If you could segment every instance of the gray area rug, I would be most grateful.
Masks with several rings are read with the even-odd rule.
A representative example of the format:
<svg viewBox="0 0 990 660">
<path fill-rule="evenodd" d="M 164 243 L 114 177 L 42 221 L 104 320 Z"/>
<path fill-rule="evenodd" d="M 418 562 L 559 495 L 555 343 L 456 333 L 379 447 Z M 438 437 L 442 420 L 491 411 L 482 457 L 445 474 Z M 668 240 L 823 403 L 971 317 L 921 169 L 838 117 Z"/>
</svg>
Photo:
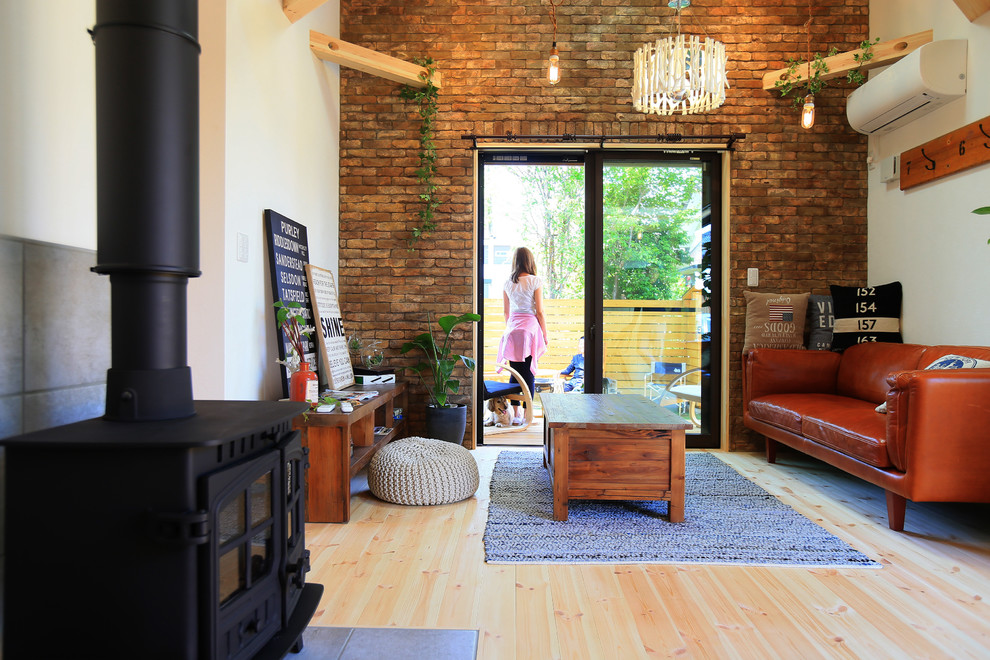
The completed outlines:
<svg viewBox="0 0 990 660">
<path fill-rule="evenodd" d="M 501 451 L 495 466 L 490 486 L 491 496 L 484 540 L 487 563 L 569 563 L 620 564 L 637 563 L 852 567 L 880 568 L 879 564 L 783 503 L 709 453 L 688 452 L 686 459 L 686 485 L 685 522 L 672 524 L 667 521 L 667 502 L 571 500 L 568 521 L 553 521 L 551 484 L 540 452 Z"/>
</svg>

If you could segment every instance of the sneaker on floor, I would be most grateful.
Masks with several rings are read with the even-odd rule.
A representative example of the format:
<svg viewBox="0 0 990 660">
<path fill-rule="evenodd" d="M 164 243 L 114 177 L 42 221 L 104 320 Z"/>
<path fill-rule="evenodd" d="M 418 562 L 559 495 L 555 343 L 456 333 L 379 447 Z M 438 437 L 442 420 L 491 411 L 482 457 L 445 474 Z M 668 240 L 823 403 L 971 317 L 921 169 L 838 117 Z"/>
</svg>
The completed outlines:
<svg viewBox="0 0 990 660">
<path fill-rule="evenodd" d="M 513 418 L 512 424 L 515 425 L 520 425 L 520 426 L 525 424 L 525 417 L 521 416 L 518 416 Z"/>
</svg>

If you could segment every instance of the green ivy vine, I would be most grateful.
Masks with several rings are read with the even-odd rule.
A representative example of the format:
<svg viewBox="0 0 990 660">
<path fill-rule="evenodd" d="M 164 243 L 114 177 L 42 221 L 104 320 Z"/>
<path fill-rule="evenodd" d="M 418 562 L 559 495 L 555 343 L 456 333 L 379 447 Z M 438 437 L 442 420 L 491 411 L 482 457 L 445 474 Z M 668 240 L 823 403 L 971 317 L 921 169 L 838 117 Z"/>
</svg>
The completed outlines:
<svg viewBox="0 0 990 660">
<path fill-rule="evenodd" d="M 428 57 L 414 59 L 415 63 L 425 69 L 419 74 L 425 83 L 425 87 L 401 86 L 400 97 L 416 103 L 421 120 L 420 133 L 419 167 L 414 173 L 423 186 L 423 192 L 418 196 L 422 206 L 418 212 L 419 222 L 413 230 L 410 244 L 411 249 L 421 237 L 437 229 L 436 211 L 440 204 L 437 193 L 438 187 L 433 180 L 437 172 L 436 161 L 437 157 L 434 139 L 435 121 L 438 111 L 438 89 L 432 82 L 433 76 L 437 69 L 434 60 Z"/>
<path fill-rule="evenodd" d="M 823 74 L 828 73 L 829 69 L 825 58 L 833 56 L 839 52 L 836 47 L 832 47 L 824 56 L 819 53 L 815 53 L 811 62 L 809 75 L 807 79 L 797 74 L 798 68 L 807 62 L 792 57 L 787 60 L 788 65 L 784 74 L 775 82 L 775 86 L 780 92 L 782 98 L 787 97 L 793 91 L 803 88 L 808 90 L 802 93 L 816 95 L 826 86 L 826 81 L 821 78 Z M 872 40 L 868 39 L 861 42 L 859 46 L 860 52 L 853 54 L 854 61 L 858 63 L 858 67 L 847 72 L 846 78 L 848 82 L 857 85 L 861 85 L 866 82 L 866 77 L 862 70 L 863 65 L 874 57 L 873 46 L 880 42 L 878 38 Z M 800 108 L 803 103 L 803 96 L 798 95 L 791 100 L 795 108 Z"/>
<path fill-rule="evenodd" d="M 847 72 L 847 81 L 858 86 L 866 83 L 866 77 L 862 70 L 863 65 L 873 58 L 874 54 L 872 49 L 879 41 L 879 36 L 873 40 L 866 40 L 860 43 L 860 52 L 854 54 L 854 60 L 860 66 Z"/>
</svg>

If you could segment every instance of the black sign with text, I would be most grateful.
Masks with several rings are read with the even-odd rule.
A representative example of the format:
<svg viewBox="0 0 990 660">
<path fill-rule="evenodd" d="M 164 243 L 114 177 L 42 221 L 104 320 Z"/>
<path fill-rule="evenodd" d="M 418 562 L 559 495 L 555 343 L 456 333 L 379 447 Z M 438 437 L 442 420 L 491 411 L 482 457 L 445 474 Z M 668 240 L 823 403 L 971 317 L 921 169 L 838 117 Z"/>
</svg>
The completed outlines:
<svg viewBox="0 0 990 660">
<path fill-rule="evenodd" d="M 284 305 L 294 301 L 301 304 L 305 325 L 314 325 L 305 267 L 308 263 L 308 243 L 306 227 L 287 218 L 267 208 L 264 215 L 269 257 L 273 301 L 282 301 Z M 303 336 L 304 359 L 309 362 L 312 371 L 317 371 L 316 341 L 312 338 Z M 280 328 L 276 327 L 279 344 L 279 360 L 285 360 L 291 353 L 291 345 Z M 283 365 L 282 370 L 283 397 L 289 397 L 289 372 Z M 272 313 L 274 319 L 277 311 L 273 306 Z"/>
</svg>

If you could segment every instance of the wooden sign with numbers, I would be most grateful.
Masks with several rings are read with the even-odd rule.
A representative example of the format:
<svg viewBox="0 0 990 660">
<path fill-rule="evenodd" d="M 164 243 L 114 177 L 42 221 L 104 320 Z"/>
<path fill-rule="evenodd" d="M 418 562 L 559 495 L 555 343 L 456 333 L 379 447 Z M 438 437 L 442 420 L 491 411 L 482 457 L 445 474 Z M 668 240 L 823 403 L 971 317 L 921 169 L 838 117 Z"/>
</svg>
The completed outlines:
<svg viewBox="0 0 990 660">
<path fill-rule="evenodd" d="M 906 190 L 916 186 L 990 161 L 990 117 L 986 117 L 915 148 L 902 153 L 900 157 L 900 190 Z"/>
</svg>

